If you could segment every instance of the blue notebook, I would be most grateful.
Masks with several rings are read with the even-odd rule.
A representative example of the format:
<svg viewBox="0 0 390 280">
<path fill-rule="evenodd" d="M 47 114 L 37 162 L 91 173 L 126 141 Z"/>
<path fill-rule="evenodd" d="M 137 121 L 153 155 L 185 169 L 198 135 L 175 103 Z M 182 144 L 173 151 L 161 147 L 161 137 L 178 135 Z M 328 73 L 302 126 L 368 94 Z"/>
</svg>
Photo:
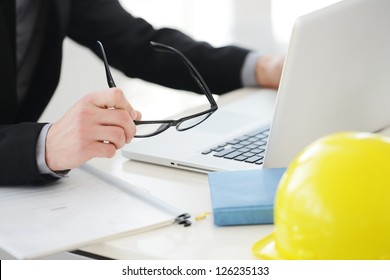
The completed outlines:
<svg viewBox="0 0 390 280">
<path fill-rule="evenodd" d="M 276 168 L 274 169 L 266 169 L 246 170 L 234 171 L 212 172 L 208 174 L 214 220 L 214 224 L 219 226 L 238 225 L 261 224 L 273 224 L 273 216 L 274 202 L 277 186 L 286 168 Z"/>
</svg>

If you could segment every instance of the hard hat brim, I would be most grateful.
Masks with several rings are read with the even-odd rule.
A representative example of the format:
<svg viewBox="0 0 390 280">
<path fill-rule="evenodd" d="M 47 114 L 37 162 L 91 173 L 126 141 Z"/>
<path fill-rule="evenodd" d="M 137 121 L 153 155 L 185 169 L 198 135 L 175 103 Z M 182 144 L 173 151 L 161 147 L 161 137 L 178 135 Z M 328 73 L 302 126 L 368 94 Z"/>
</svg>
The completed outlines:
<svg viewBox="0 0 390 280">
<path fill-rule="evenodd" d="M 271 260 L 281 260 L 283 259 L 276 249 L 274 235 L 274 233 L 272 233 L 258 241 L 253 245 L 252 250 L 253 253 L 257 258 Z"/>
</svg>

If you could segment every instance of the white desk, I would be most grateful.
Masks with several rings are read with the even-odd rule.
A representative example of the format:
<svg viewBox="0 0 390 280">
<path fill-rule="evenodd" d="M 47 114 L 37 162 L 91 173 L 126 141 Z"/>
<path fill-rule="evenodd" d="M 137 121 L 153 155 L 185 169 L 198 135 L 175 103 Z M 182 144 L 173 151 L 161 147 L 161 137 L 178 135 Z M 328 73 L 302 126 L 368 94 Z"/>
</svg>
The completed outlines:
<svg viewBox="0 0 390 280">
<path fill-rule="evenodd" d="M 218 227 L 213 224 L 212 214 L 201 221 L 195 221 L 195 217 L 205 212 L 211 212 L 211 202 L 207 175 L 198 173 L 127 160 L 119 152 L 113 159 L 93 159 L 90 163 L 99 168 L 133 184 L 144 188 L 163 200 L 191 214 L 192 225 L 188 227 L 174 225 L 146 232 L 131 235 L 127 237 L 80 249 L 84 251 L 115 259 L 254 259 L 251 250 L 252 245 L 259 239 L 272 231 L 273 225 L 266 225 L 227 227 Z M 172 96 L 170 102 L 180 99 L 180 107 L 186 108 L 186 102 L 193 105 L 193 99 L 199 97 L 190 95 L 187 100 L 182 96 Z M 247 91 L 247 90 L 227 95 L 220 99 L 219 103 L 231 102 Z"/>
<path fill-rule="evenodd" d="M 234 227 L 218 227 L 214 225 L 212 216 L 208 216 L 202 220 L 196 222 L 193 218 L 205 212 L 211 212 L 211 205 L 207 175 L 188 171 L 130 161 L 125 158 L 118 152 L 115 158 L 109 159 L 94 159 L 90 163 L 99 168 L 131 183 L 144 188 L 163 200 L 191 214 L 192 226 L 186 227 L 174 225 L 155 230 L 131 235 L 127 237 L 83 248 L 81 250 L 106 257 L 116 259 L 255 259 L 250 250 L 254 243 L 272 231 L 273 225 L 240 226 Z M 130 80 L 131 82 L 123 88 L 134 107 L 141 110 L 146 119 L 158 118 L 168 114 L 173 115 L 189 108 L 189 104 L 194 105 L 205 101 L 203 96 L 186 94 L 153 85 L 143 84 L 136 80 Z M 226 95 L 220 98 L 218 102 L 220 104 L 231 102 L 248 91 L 248 89 Z M 58 115 L 55 99 L 46 115 Z M 390 135 L 390 126 L 384 134 Z"/>
<path fill-rule="evenodd" d="M 205 212 L 211 212 L 211 205 L 207 175 L 182 170 L 130 161 L 121 156 L 120 152 L 112 159 L 94 159 L 90 163 L 99 168 L 131 183 L 144 188 L 163 200 L 188 212 L 192 215 L 192 226 L 186 228 L 178 225 L 174 225 L 151 231 L 132 235 L 124 238 L 84 248 L 80 250 L 114 259 L 255 259 L 250 250 L 254 243 L 272 231 L 273 225 L 242 226 L 236 227 L 218 227 L 214 225 L 212 216 L 208 216 L 202 220 L 196 222 L 193 218 Z M 186 94 L 127 78 L 128 83 L 121 82 L 127 97 L 136 109 L 140 109 L 144 115 L 144 119 L 154 119 L 176 114 L 206 101 L 203 96 L 192 94 Z M 56 96 L 46 112 L 46 116 L 51 117 L 48 121 L 55 121 L 59 111 L 65 111 L 61 97 Z M 247 89 L 225 95 L 218 100 L 219 104 L 232 102 L 248 91 Z M 383 134 L 390 135 L 390 126 Z"/>
<path fill-rule="evenodd" d="M 119 155 L 115 158 L 108 160 L 97 159 L 92 161 L 94 165 L 136 185 L 141 186 L 160 198 L 192 214 L 192 225 L 188 227 L 174 225 L 142 233 L 135 234 L 127 237 L 97 245 L 82 248 L 83 251 L 116 259 L 253 259 L 254 257 L 251 253 L 251 246 L 259 239 L 273 230 L 271 225 L 260 226 L 218 227 L 213 224 L 213 216 L 208 216 L 203 220 L 195 221 L 194 217 L 205 212 L 211 212 L 211 206 L 207 175 L 181 170 L 130 161 Z"/>
</svg>

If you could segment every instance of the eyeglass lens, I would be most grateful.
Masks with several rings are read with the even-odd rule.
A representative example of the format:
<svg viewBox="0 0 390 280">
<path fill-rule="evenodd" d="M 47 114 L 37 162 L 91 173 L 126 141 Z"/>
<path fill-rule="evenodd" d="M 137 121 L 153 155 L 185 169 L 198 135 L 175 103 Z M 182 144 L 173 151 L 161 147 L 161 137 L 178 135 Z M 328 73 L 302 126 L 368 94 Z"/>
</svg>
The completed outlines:
<svg viewBox="0 0 390 280">
<path fill-rule="evenodd" d="M 184 121 L 177 125 L 177 130 L 181 131 L 189 129 L 201 123 L 208 118 L 211 114 L 210 112 L 205 112 L 205 113 L 199 116 L 193 117 Z"/>
<path fill-rule="evenodd" d="M 147 137 L 155 135 L 162 132 L 170 127 L 170 124 L 168 123 L 149 123 L 145 124 L 143 123 L 139 123 L 141 124 L 136 124 L 136 132 L 135 137 Z"/>
<path fill-rule="evenodd" d="M 136 123 L 136 132 L 135 137 L 147 137 L 155 135 L 160 133 L 169 128 L 172 124 L 170 123 L 161 123 L 155 122 L 157 123 Z M 188 119 L 184 120 L 176 125 L 176 129 L 179 131 L 184 131 L 196 126 L 208 118 L 212 113 L 213 112 L 205 112 L 205 113 L 198 116 L 192 117 Z"/>
</svg>

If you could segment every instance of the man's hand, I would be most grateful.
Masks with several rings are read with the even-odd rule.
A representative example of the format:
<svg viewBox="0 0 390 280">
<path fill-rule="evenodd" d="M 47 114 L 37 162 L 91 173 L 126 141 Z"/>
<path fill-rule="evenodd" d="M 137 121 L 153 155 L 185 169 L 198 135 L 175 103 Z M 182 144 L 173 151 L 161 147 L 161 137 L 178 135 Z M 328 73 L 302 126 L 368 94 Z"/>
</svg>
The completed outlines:
<svg viewBox="0 0 390 280">
<path fill-rule="evenodd" d="M 283 67 L 284 59 L 284 55 L 280 55 L 276 56 L 267 55 L 265 56 L 261 56 L 258 60 L 256 66 L 256 80 L 259 85 L 263 87 L 278 89 L 280 81 Z"/>
<path fill-rule="evenodd" d="M 136 128 L 133 120 L 141 120 L 141 113 L 133 109 L 126 99 L 122 91 L 117 88 L 112 88 L 103 91 L 91 93 L 85 96 L 80 100 L 57 122 L 52 125 L 48 132 L 46 142 L 46 163 L 51 170 L 56 171 L 71 169 L 79 166 L 85 162 L 95 157 L 103 157 L 110 158 L 114 156 L 116 151 L 132 140 L 136 132 Z"/>
</svg>

